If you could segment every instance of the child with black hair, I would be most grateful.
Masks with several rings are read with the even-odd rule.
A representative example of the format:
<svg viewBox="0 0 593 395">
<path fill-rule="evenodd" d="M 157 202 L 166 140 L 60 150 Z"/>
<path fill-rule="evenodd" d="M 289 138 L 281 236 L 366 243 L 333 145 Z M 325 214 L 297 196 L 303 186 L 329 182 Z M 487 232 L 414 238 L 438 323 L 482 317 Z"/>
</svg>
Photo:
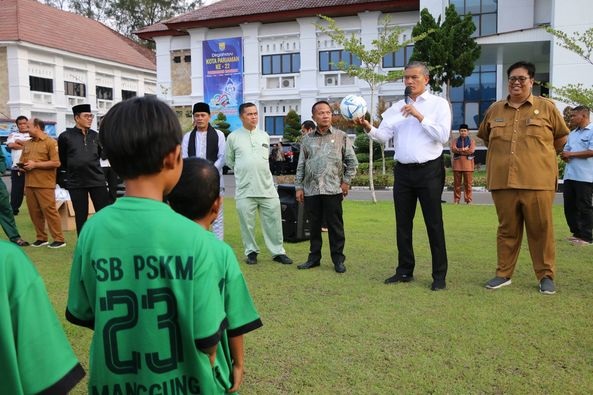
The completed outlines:
<svg viewBox="0 0 593 395">
<path fill-rule="evenodd" d="M 225 280 L 220 285 L 224 300 L 228 324 L 228 328 L 224 333 L 217 352 L 215 370 L 229 393 L 237 392 L 242 382 L 244 367 L 244 354 L 243 350 L 244 334 L 261 327 L 262 323 L 254 306 L 234 252 L 228 245 L 218 239 L 211 232 L 210 243 L 222 245 L 220 258 L 216 260 L 219 264 L 211 269 L 221 272 L 218 276 Z M 172 208 L 177 212 L 192 220 L 207 230 L 216 219 L 222 198 L 219 192 L 220 186 L 219 173 L 215 166 L 207 160 L 193 157 L 184 159 L 183 169 L 179 182 L 168 196 L 168 200 Z"/>
<path fill-rule="evenodd" d="M 66 317 L 71 323 L 94 329 L 90 357 L 89 393 L 191 393 L 214 394 L 226 392 L 212 370 L 218 343 L 226 326 L 224 306 L 218 286 L 221 279 L 214 269 L 223 247 L 212 243 L 208 232 L 175 212 L 161 200 L 174 188 L 180 176 L 183 163 L 181 157 L 181 128 L 175 114 L 165 103 L 154 98 L 138 97 L 118 103 L 104 116 L 101 126 L 100 141 L 113 168 L 126 183 L 126 195 L 90 218 L 80 234 L 73 259 Z"/>
</svg>

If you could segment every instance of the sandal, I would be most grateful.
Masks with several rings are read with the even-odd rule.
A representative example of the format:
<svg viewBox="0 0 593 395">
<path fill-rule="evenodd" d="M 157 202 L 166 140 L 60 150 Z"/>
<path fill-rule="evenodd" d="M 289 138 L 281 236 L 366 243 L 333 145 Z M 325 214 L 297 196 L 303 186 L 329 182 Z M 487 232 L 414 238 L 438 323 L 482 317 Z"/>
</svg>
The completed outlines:
<svg viewBox="0 0 593 395">
<path fill-rule="evenodd" d="M 12 240 L 11 241 L 21 247 L 26 247 L 30 245 L 28 242 L 19 237 L 19 238 Z"/>
</svg>

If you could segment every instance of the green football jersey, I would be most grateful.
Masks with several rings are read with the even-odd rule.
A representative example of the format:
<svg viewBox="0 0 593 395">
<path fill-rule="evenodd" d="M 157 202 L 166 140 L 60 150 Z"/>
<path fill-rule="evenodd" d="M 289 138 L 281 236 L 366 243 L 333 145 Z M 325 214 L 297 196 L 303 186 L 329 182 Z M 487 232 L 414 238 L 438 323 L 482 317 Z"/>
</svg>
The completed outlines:
<svg viewBox="0 0 593 395">
<path fill-rule="evenodd" d="M 217 344 L 226 325 L 223 301 L 218 287 L 222 279 L 218 270 L 212 270 L 222 247 L 210 242 L 207 231 L 173 211 L 167 204 L 150 199 L 124 197 L 96 214 L 86 222 L 78 240 L 73 261 L 68 299 L 67 318 L 73 323 L 94 329 L 90 355 L 89 394 L 145 393 L 166 394 L 209 394 L 224 393 L 206 354 L 200 351 Z"/>
<path fill-rule="evenodd" d="M 75 386 L 85 374 L 76 357 L 65 335 L 62 327 L 48 298 L 44 283 L 32 263 L 19 247 L 4 241 L 0 242 L 0 394 L 28 394 L 44 392 L 54 394 L 65 394 Z"/>
<path fill-rule="evenodd" d="M 233 383 L 232 372 L 232 358 L 228 338 L 245 334 L 262 326 L 262 323 L 254 305 L 235 254 L 230 246 L 216 238 L 214 234 L 209 232 L 210 243 L 221 245 L 220 255 L 217 259 L 219 272 L 217 276 L 223 279 L 219 285 L 224 302 L 228 325 L 219 344 L 217 349 L 215 371 L 216 377 L 225 389 L 230 389 Z"/>
</svg>

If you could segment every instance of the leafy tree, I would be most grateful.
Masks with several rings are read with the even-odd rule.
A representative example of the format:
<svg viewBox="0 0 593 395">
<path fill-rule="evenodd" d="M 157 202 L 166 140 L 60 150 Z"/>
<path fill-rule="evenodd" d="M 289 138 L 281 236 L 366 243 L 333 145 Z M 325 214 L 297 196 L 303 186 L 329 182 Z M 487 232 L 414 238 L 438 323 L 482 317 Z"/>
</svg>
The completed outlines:
<svg viewBox="0 0 593 395">
<path fill-rule="evenodd" d="M 109 17 L 108 14 L 108 10 L 110 6 L 109 0 L 70 0 L 69 3 L 71 10 L 78 14 L 86 17 L 106 24 Z M 54 6 L 52 0 L 52 4 L 47 3 Z"/>
<path fill-rule="evenodd" d="M 128 37 L 133 38 L 133 32 L 143 27 L 154 24 L 185 12 L 201 5 L 204 1 L 195 1 L 187 2 L 183 0 L 107 0 L 108 4 L 106 12 L 112 24 L 118 32 Z M 83 1 L 92 1 L 94 0 L 81 0 Z"/>
<path fill-rule="evenodd" d="M 425 7 L 421 12 L 420 20 L 413 29 L 412 35 L 426 34 L 426 38 L 416 43 L 410 60 L 427 62 L 431 76 L 429 84 L 434 92 L 442 92 L 442 86 L 446 84 L 448 88 L 461 86 L 467 76 L 471 75 L 475 66 L 475 62 L 480 56 L 481 50 L 479 46 L 471 36 L 476 28 L 470 15 L 460 16 L 456 11 L 454 5 L 450 5 L 445 10 L 445 17 L 441 24 L 441 16 L 436 20 Z M 447 99 L 449 99 L 450 89 L 447 89 Z"/>
<path fill-rule="evenodd" d="M 561 31 L 548 27 L 545 29 L 559 40 L 556 44 L 576 54 L 593 66 L 593 27 L 582 33 L 576 32 L 571 36 Z M 563 102 L 578 105 L 583 105 L 593 109 L 593 87 L 589 88 L 585 88 L 581 82 L 576 84 L 569 84 L 563 87 L 555 87 L 548 84 L 548 86 L 551 90 L 553 98 Z"/>
<path fill-rule="evenodd" d="M 334 65 L 339 69 L 366 82 L 370 86 L 371 100 L 369 108 L 371 112 L 371 119 L 375 119 L 374 104 L 378 89 L 382 84 L 401 78 L 403 74 L 401 70 L 385 72 L 380 68 L 384 56 L 392 53 L 424 37 L 418 36 L 400 43 L 399 39 L 403 31 L 400 27 L 391 25 L 388 17 L 384 18 L 377 38 L 372 41 L 372 48 L 367 48 L 355 34 L 347 35 L 332 18 L 320 15 L 325 23 L 316 23 L 317 28 L 328 35 L 333 41 L 360 59 L 362 65 L 348 64 L 342 61 Z M 373 202 L 377 202 L 374 185 L 373 170 L 373 140 L 369 141 L 369 184 Z"/>
<path fill-rule="evenodd" d="M 283 138 L 285 140 L 294 142 L 298 140 L 301 135 L 301 119 L 295 110 L 290 110 L 285 117 L 285 122 Z"/>
<path fill-rule="evenodd" d="M 230 133 L 230 125 L 227 121 L 226 115 L 221 112 L 219 112 L 215 119 L 211 122 L 214 128 L 215 128 L 221 131 L 225 136 L 226 138 Z"/>
</svg>

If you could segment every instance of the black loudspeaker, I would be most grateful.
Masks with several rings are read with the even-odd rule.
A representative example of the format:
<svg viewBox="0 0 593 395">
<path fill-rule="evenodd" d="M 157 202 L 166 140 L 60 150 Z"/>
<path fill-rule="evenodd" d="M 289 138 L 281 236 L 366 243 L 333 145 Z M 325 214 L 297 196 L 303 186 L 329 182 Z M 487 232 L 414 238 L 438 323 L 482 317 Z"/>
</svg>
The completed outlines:
<svg viewBox="0 0 593 395">
<path fill-rule="evenodd" d="M 283 240 L 286 242 L 297 242 L 310 239 L 310 225 L 308 219 L 305 214 L 304 205 L 296 201 L 296 191 L 294 185 L 281 184 L 277 186 L 281 207 L 283 235 Z"/>
</svg>

